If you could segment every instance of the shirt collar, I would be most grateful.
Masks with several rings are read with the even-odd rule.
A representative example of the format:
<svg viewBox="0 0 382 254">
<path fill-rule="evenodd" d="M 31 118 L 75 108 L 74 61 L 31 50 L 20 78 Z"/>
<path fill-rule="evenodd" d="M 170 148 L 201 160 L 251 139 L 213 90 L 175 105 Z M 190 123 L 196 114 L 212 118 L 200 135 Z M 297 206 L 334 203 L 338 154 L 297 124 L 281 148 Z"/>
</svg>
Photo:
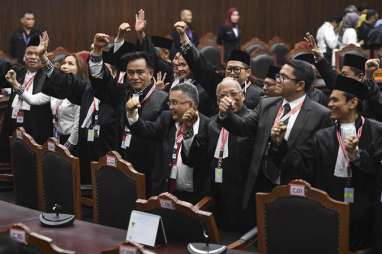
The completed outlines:
<svg viewBox="0 0 382 254">
<path fill-rule="evenodd" d="M 285 99 L 283 99 L 283 101 L 282 106 L 283 106 L 287 103 L 289 103 L 292 110 L 294 108 L 304 101 L 306 97 L 305 93 L 304 95 L 299 98 L 292 101 L 289 101 L 289 102 Z"/>
</svg>

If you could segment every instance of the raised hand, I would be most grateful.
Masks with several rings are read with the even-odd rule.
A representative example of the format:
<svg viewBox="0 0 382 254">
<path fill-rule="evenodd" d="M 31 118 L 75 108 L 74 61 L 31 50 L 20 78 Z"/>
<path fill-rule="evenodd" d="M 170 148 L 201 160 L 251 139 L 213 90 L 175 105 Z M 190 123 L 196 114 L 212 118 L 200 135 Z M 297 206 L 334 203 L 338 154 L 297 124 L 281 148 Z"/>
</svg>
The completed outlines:
<svg viewBox="0 0 382 254">
<path fill-rule="evenodd" d="M 103 47 L 107 46 L 110 41 L 110 36 L 106 34 L 102 33 L 97 33 L 94 38 L 93 42 L 94 50 L 95 53 L 101 53 Z"/>
<path fill-rule="evenodd" d="M 187 24 L 183 21 L 179 21 L 175 23 L 174 26 L 174 27 L 176 30 L 180 35 L 184 35 L 185 33 L 186 27 L 187 29 Z"/>
<path fill-rule="evenodd" d="M 157 74 L 157 78 L 155 79 L 154 75 L 153 77 L 154 85 L 155 85 L 157 89 L 162 90 L 163 90 L 169 85 L 168 81 L 166 84 L 165 81 L 167 73 L 163 73 L 165 74 L 162 76 L 162 72 L 158 72 Z"/>
<path fill-rule="evenodd" d="M 284 123 L 279 123 L 274 125 L 271 130 L 271 138 L 272 142 L 276 144 L 280 144 L 284 138 L 287 129 L 287 125 L 283 124 Z"/>
<path fill-rule="evenodd" d="M 312 51 L 313 54 L 317 57 L 321 57 L 322 55 L 322 53 L 318 46 L 314 37 L 308 31 L 305 35 L 304 39 L 308 44 L 308 45 Z"/>
<path fill-rule="evenodd" d="M 345 150 L 347 151 L 348 155 L 350 161 L 353 161 L 357 159 L 358 155 L 358 142 L 359 142 L 358 138 L 353 136 L 354 137 L 352 137 L 345 139 L 344 143 L 345 145 Z"/>
<path fill-rule="evenodd" d="M 115 40 L 117 41 L 115 42 L 119 42 L 123 40 L 126 33 L 126 32 L 131 31 L 131 29 L 130 25 L 126 22 L 123 23 L 119 25 L 121 26 L 119 26 L 117 36 Z"/>
<path fill-rule="evenodd" d="M 234 106 L 234 102 L 231 98 L 227 97 L 223 97 L 219 102 L 219 112 L 222 113 L 227 113 L 233 110 Z"/>
<path fill-rule="evenodd" d="M 17 80 L 17 76 L 16 72 L 12 69 L 10 70 L 9 70 L 5 76 L 5 79 L 11 84 L 13 88 L 17 90 L 21 87 L 18 81 Z"/>
<path fill-rule="evenodd" d="M 143 9 L 140 9 L 136 15 L 135 31 L 139 33 L 142 33 L 144 30 L 146 26 L 145 13 Z"/>
<path fill-rule="evenodd" d="M 186 129 L 191 128 L 196 121 L 198 117 L 197 113 L 196 113 L 195 109 L 191 108 L 184 113 L 182 117 L 181 122 Z"/>
<path fill-rule="evenodd" d="M 41 56 L 42 55 L 47 54 L 47 52 L 49 41 L 49 37 L 47 32 L 45 31 L 39 36 L 40 38 L 40 42 L 36 49 L 37 53 Z"/>
<path fill-rule="evenodd" d="M 133 97 L 127 101 L 125 107 L 126 111 L 128 115 L 128 117 L 134 117 L 136 114 L 137 113 L 136 110 L 137 109 L 141 107 L 138 97 Z"/>
<path fill-rule="evenodd" d="M 366 78 L 370 79 L 374 78 L 373 77 L 374 72 L 378 69 L 381 63 L 381 60 L 379 59 L 368 59 L 365 64 L 365 70 Z"/>
</svg>

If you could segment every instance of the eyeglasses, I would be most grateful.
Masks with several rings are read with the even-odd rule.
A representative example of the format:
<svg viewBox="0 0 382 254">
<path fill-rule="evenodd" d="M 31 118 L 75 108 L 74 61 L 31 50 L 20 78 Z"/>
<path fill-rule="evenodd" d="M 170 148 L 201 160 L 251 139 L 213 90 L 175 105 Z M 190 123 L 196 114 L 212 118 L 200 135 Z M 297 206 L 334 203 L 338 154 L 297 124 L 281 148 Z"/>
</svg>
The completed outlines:
<svg viewBox="0 0 382 254">
<path fill-rule="evenodd" d="M 135 70 L 137 71 L 133 70 L 127 70 L 127 75 L 131 77 L 134 76 L 135 72 L 138 76 L 142 76 L 147 72 L 144 70 Z"/>
<path fill-rule="evenodd" d="M 239 66 L 227 66 L 225 70 L 226 73 L 230 73 L 232 72 L 236 74 L 239 74 L 240 73 L 242 69 L 247 69 L 247 68 Z"/>
<path fill-rule="evenodd" d="M 229 93 L 225 93 L 219 94 L 217 95 L 217 99 L 219 99 L 219 100 L 223 98 L 228 96 L 231 97 L 236 97 L 241 93 L 239 92 L 227 92 Z"/>
<path fill-rule="evenodd" d="M 172 106 L 170 105 L 175 106 L 180 105 L 192 102 L 190 101 L 186 101 L 182 102 L 176 101 L 170 100 L 172 101 L 168 101 L 167 104 L 168 106 Z"/>
<path fill-rule="evenodd" d="M 280 83 L 284 83 L 286 80 L 299 81 L 298 79 L 291 78 L 285 75 L 281 74 L 276 74 L 275 79 L 276 77 L 276 82 Z"/>
</svg>

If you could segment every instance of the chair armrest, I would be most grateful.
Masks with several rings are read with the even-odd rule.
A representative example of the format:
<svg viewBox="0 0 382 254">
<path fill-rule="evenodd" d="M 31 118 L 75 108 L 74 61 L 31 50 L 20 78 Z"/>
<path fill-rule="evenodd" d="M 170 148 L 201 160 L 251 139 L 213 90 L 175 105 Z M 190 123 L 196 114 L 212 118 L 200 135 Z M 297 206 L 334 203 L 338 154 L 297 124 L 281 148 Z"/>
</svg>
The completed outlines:
<svg viewBox="0 0 382 254">
<path fill-rule="evenodd" d="M 208 210 L 209 207 L 214 206 L 215 202 L 213 198 L 209 196 L 205 196 L 207 197 L 203 197 L 198 203 L 194 205 L 194 207 L 200 210 Z"/>
<path fill-rule="evenodd" d="M 242 236 L 241 235 L 240 239 L 232 243 L 227 246 L 228 249 L 244 249 L 248 247 L 254 243 L 257 237 L 258 229 L 259 228 L 255 227 L 249 231 Z"/>
</svg>

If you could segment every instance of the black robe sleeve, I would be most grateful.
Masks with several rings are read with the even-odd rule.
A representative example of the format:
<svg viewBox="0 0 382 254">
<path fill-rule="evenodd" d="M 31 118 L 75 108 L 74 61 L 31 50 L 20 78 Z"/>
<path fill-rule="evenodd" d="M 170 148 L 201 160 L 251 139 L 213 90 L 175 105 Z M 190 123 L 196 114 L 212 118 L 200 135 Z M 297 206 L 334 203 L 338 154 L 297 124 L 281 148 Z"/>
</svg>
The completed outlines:
<svg viewBox="0 0 382 254">
<path fill-rule="evenodd" d="M 337 76 L 335 70 L 333 70 L 330 64 L 325 58 L 321 58 L 315 65 L 315 66 L 323 79 L 325 82 L 326 86 L 329 90 L 333 90 L 336 77 Z"/>
<path fill-rule="evenodd" d="M 161 112 L 163 113 L 155 120 L 157 121 L 144 121 L 140 116 L 138 120 L 138 121 L 130 125 L 129 126 L 128 121 L 126 118 L 126 122 L 130 129 L 133 135 L 136 135 L 142 138 L 153 140 L 157 140 L 158 141 L 163 139 L 163 132 L 166 128 L 165 123 L 165 112 Z"/>
</svg>

